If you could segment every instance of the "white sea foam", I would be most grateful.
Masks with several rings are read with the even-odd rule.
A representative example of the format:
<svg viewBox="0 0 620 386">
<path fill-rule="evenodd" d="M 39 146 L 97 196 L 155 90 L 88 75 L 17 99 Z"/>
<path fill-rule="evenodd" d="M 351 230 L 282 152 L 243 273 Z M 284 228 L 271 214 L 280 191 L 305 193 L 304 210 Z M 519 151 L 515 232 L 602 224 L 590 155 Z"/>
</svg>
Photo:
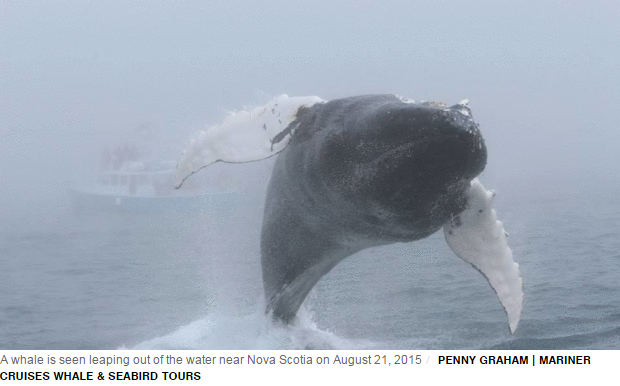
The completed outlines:
<svg viewBox="0 0 620 386">
<path fill-rule="evenodd" d="M 371 348 L 376 345 L 369 341 L 345 339 L 319 327 L 313 322 L 311 313 L 303 308 L 299 312 L 296 322 L 290 325 L 285 325 L 272 321 L 270 316 L 263 314 L 262 309 L 243 316 L 227 314 L 219 311 L 186 325 L 167 335 L 155 338 L 136 345 L 133 349 L 217 349 L 221 350 L 238 349 L 252 350 L 293 349 L 356 349 Z"/>
</svg>

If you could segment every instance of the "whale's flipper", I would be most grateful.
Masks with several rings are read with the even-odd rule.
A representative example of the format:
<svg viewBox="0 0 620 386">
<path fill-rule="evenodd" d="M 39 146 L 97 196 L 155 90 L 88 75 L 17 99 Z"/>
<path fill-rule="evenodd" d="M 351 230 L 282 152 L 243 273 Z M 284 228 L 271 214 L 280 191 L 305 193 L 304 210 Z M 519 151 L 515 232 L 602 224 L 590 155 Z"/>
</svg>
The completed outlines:
<svg viewBox="0 0 620 386">
<path fill-rule="evenodd" d="M 230 113 L 221 124 L 212 126 L 205 130 L 199 132 L 195 139 L 190 140 L 178 164 L 174 184 L 178 189 L 188 177 L 205 167 L 217 162 L 238 163 L 252 162 L 268 158 L 277 154 L 286 147 L 290 138 L 286 130 L 291 122 L 295 120 L 300 107 L 309 107 L 324 100 L 316 96 L 300 97 L 293 97 L 283 94 L 273 99 L 265 106 Z"/>
<path fill-rule="evenodd" d="M 462 213 L 444 226 L 444 232 L 447 243 L 455 254 L 472 265 L 484 275 L 496 293 L 507 314 L 510 331 L 514 333 L 519 322 L 522 309 L 523 298 L 522 283 L 518 264 L 513 261 L 512 252 L 507 243 L 506 233 L 501 222 L 497 220 L 495 212 L 492 207 L 494 193 L 485 189 L 478 179 L 473 179 L 471 183 L 471 187 L 467 194 L 468 208 Z"/>
</svg>

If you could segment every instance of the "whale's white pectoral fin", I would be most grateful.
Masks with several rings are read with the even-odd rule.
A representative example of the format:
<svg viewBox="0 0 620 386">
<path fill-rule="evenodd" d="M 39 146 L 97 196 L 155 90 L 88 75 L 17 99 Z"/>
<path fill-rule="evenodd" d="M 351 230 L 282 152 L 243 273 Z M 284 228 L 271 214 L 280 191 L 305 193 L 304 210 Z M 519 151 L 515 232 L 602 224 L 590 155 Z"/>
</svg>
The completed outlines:
<svg viewBox="0 0 620 386">
<path fill-rule="evenodd" d="M 444 233 L 448 244 L 455 254 L 472 265 L 484 275 L 496 293 L 507 314 L 510 330 L 513 334 L 519 324 L 523 301 L 522 280 L 520 276 L 519 266 L 513 259 L 512 252 L 507 243 L 506 233 L 501 222 L 497 220 L 495 212 L 492 207 L 494 192 L 486 190 L 478 180 L 474 179 L 471 183 L 471 189 L 467 192 L 468 208 L 462 213 L 444 226 Z"/>
<path fill-rule="evenodd" d="M 285 148 L 290 139 L 290 135 L 284 135 L 289 124 L 295 120 L 297 112 L 301 106 L 309 107 L 317 103 L 324 102 L 321 98 L 315 96 L 303 97 L 292 97 L 284 94 L 275 98 L 264 106 L 229 113 L 221 124 L 212 126 L 198 133 L 196 138 L 191 140 L 186 147 L 178 164 L 174 184 L 178 189 L 188 177 L 199 170 L 216 162 L 240 163 L 257 161 L 273 156 Z"/>
</svg>

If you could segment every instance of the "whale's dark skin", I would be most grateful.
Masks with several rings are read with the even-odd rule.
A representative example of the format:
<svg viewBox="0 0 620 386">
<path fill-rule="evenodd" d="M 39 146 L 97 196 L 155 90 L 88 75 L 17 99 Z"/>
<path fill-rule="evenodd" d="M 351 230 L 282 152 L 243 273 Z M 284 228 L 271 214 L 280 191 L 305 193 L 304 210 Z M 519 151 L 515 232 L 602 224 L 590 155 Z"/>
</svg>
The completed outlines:
<svg viewBox="0 0 620 386">
<path fill-rule="evenodd" d="M 397 242 L 408 242 L 428 237 L 467 208 L 466 192 L 470 183 L 486 166 L 487 153 L 484 142 L 467 106 L 457 105 L 451 107 L 406 103 L 392 95 L 368 95 L 335 100 L 299 110 L 295 121 L 290 124 L 292 139 L 276 161 L 268 189 L 261 238 L 262 271 L 268 311 L 277 319 L 287 322 L 293 320 L 304 299 L 319 279 L 345 258 L 365 248 Z"/>
</svg>

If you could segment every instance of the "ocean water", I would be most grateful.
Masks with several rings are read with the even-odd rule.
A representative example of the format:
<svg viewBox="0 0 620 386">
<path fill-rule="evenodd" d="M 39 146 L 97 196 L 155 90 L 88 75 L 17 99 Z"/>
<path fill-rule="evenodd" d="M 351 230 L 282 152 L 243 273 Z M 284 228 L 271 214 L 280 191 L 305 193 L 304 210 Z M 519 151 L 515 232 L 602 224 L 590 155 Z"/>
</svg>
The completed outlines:
<svg viewBox="0 0 620 386">
<path fill-rule="evenodd" d="M 235 210 L 220 216 L 183 213 L 147 214 L 95 213 L 74 215 L 67 199 L 36 207 L 23 215 L 3 219 L 0 238 L 0 349 L 106 349 L 129 348 L 152 349 L 592 349 L 620 349 L 620 199 L 617 185 L 607 183 L 604 190 L 590 188 L 590 184 L 558 186 L 543 182 L 537 187 L 503 187 L 499 192 L 495 208 L 509 233 L 509 241 L 524 278 L 525 301 L 520 326 L 514 335 L 510 334 L 504 311 L 484 278 L 449 250 L 441 232 L 419 242 L 371 248 L 347 259 L 321 280 L 306 300 L 295 325 L 275 325 L 263 314 L 264 304 L 260 270 L 259 239 L 262 213 L 261 192 L 241 202 Z M 494 187 L 492 182 L 483 181 L 487 187 Z"/>
</svg>

